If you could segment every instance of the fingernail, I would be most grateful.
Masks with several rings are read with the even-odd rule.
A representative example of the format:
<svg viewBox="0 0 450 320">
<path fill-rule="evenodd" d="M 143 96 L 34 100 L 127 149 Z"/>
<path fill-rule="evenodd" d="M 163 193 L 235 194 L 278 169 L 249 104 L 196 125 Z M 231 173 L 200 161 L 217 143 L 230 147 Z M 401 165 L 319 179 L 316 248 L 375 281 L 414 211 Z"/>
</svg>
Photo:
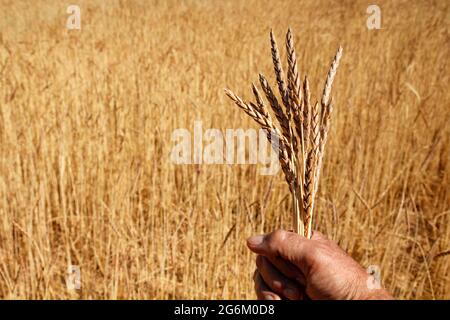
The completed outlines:
<svg viewBox="0 0 450 320">
<path fill-rule="evenodd" d="M 296 289 L 290 288 L 286 288 L 283 292 L 284 296 L 285 296 L 289 299 L 297 299 L 298 297 L 298 291 Z"/>
<path fill-rule="evenodd" d="M 264 299 L 267 300 L 274 300 L 274 299 L 272 295 L 264 295 Z"/>
<path fill-rule="evenodd" d="M 262 235 L 256 235 L 258 236 L 253 236 L 247 239 L 247 242 L 249 246 L 256 247 L 262 244 L 263 240 L 264 240 L 264 236 Z"/>
</svg>

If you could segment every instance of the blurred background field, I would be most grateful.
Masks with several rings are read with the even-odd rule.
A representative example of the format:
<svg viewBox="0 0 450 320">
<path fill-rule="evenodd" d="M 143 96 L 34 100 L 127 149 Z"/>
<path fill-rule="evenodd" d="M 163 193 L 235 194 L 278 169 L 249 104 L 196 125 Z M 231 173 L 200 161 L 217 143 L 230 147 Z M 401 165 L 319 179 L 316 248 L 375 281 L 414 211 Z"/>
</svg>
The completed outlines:
<svg viewBox="0 0 450 320">
<path fill-rule="evenodd" d="M 258 81 L 258 72 L 264 73 L 274 85 L 268 35 L 272 27 L 280 46 L 289 25 L 294 31 L 302 78 L 307 71 L 315 100 L 319 95 L 331 60 L 339 45 L 345 49 L 333 90 L 335 109 L 317 203 L 315 227 L 335 240 L 364 266 L 379 265 L 383 284 L 399 299 L 450 298 L 450 232 L 449 148 L 450 86 L 450 3 L 446 1 L 375 1 L 381 8 L 382 30 L 366 29 L 368 1 L 222 1 L 210 0 L 172 1 L 0 1 L 0 298 L 160 299 L 165 298 L 254 298 L 252 278 L 255 257 L 245 247 L 245 239 L 252 234 L 290 227 L 291 200 L 281 172 L 275 176 L 260 176 L 256 165 L 174 165 L 170 159 L 172 131 L 178 128 L 193 130 L 194 121 L 202 121 L 204 129 L 257 128 L 222 92 L 226 86 L 245 98 L 251 98 L 250 83 Z M 81 30 L 66 30 L 67 5 L 78 4 L 81 9 Z M 81 290 L 67 290 L 65 281 L 69 264 L 81 267 Z"/>
</svg>

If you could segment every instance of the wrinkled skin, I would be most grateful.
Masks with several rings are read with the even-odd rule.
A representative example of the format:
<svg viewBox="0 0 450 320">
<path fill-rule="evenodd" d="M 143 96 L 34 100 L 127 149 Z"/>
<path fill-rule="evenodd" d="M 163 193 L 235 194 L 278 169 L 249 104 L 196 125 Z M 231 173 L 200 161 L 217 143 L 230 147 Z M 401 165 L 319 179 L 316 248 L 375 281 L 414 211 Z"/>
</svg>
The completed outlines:
<svg viewBox="0 0 450 320">
<path fill-rule="evenodd" d="M 335 243 L 318 232 L 314 232 L 312 238 L 308 239 L 293 232 L 279 230 L 268 234 L 251 237 L 247 241 L 248 248 L 257 254 L 256 262 L 257 268 L 254 276 L 255 288 L 258 299 L 269 300 L 289 299 L 294 300 L 310 299 L 315 300 L 322 299 L 343 300 L 392 299 L 388 292 L 383 288 L 371 289 L 368 285 L 369 275 L 363 268 Z"/>
</svg>

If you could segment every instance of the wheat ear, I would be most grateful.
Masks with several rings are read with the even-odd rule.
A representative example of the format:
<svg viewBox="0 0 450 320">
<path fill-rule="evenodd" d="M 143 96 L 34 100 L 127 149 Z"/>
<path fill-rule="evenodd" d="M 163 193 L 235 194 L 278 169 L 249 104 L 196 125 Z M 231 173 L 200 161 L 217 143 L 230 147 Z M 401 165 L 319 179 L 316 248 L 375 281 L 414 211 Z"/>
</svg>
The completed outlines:
<svg viewBox="0 0 450 320">
<path fill-rule="evenodd" d="M 286 86 L 284 80 L 284 74 L 283 70 L 280 56 L 276 40 L 272 30 L 271 30 L 270 34 L 271 50 L 272 59 L 274 67 L 275 76 L 276 76 L 277 83 L 281 98 L 286 110 L 286 114 L 289 120 L 291 113 L 291 107 L 289 103 L 287 89 L 286 91 Z"/>
<path fill-rule="evenodd" d="M 289 121 L 286 115 L 283 111 L 274 93 L 265 77 L 261 73 L 259 76 L 261 86 L 272 109 L 279 123 L 282 132 L 284 137 L 289 141 L 291 136 L 291 130 Z M 289 150 L 289 156 L 291 156 L 291 150 Z"/>
<path fill-rule="evenodd" d="M 296 133 L 298 138 L 300 142 L 302 156 L 304 151 L 303 148 L 303 132 L 301 123 L 303 118 L 301 104 L 302 106 L 301 87 L 301 83 L 298 71 L 296 55 L 295 50 L 293 37 L 290 29 L 289 29 L 286 36 L 286 45 L 288 65 L 288 93 L 289 103 L 291 106 Z"/>
<path fill-rule="evenodd" d="M 280 95 L 282 99 L 282 102 L 285 108 L 285 113 L 289 126 L 291 121 L 292 115 L 292 107 L 289 100 L 289 96 L 287 88 L 285 83 L 285 79 L 282 65 L 279 51 L 275 37 L 272 30 L 271 30 L 270 34 L 271 52 L 274 69 L 275 74 Z M 289 131 L 286 133 L 289 141 L 291 141 L 291 145 L 293 153 L 297 153 L 298 150 L 297 141 L 293 133 L 292 127 L 289 127 Z M 295 161 L 295 159 L 292 160 Z"/>
<path fill-rule="evenodd" d="M 333 108 L 330 98 L 332 86 L 343 51 L 342 47 L 340 46 L 334 57 L 329 69 L 325 83 L 322 96 L 321 103 L 322 112 L 321 113 L 321 126 L 320 133 L 321 135 L 319 151 L 319 157 L 315 177 L 315 194 L 318 189 L 323 160 L 324 154 L 324 148 L 326 143 L 331 119 L 331 115 Z"/>
<path fill-rule="evenodd" d="M 278 156 L 283 173 L 292 193 L 293 189 L 297 187 L 295 180 L 295 175 L 292 169 L 292 163 L 288 151 L 289 149 L 288 142 L 271 120 L 270 114 L 266 111 L 261 112 L 257 110 L 265 109 L 265 107 L 262 99 L 257 99 L 258 106 L 244 102 L 240 97 L 236 95 L 229 89 L 225 89 L 226 94 L 233 102 L 256 122 L 259 124 L 266 133 L 268 139 L 274 149 L 278 154 Z"/>
<path fill-rule="evenodd" d="M 322 96 L 321 104 L 323 109 L 322 110 L 328 105 L 329 100 L 331 92 L 333 82 L 342 54 L 343 50 L 340 46 L 331 64 L 326 80 Z"/>
</svg>

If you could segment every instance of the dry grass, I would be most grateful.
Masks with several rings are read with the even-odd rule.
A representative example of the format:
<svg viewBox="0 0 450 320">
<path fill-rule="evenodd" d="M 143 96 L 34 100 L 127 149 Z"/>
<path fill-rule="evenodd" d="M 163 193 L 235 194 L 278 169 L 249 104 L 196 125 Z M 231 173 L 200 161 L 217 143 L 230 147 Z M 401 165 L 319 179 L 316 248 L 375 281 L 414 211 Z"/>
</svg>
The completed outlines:
<svg viewBox="0 0 450 320">
<path fill-rule="evenodd" d="M 394 2 L 381 1 L 383 30 L 366 30 L 366 1 L 337 1 L 166 1 L 107 1 L 79 1 L 82 8 L 82 31 L 68 31 L 64 28 L 68 1 L 0 1 L 0 297 L 14 298 L 254 298 L 251 277 L 254 267 L 253 257 L 245 247 L 245 238 L 252 234 L 290 226 L 292 202 L 282 177 L 259 176 L 255 165 L 175 165 L 169 161 L 172 130 L 185 127 L 192 131 L 194 120 L 203 120 L 203 128 L 256 128 L 252 121 L 231 107 L 221 88 L 247 88 L 259 71 L 267 75 L 273 73 L 266 35 L 272 26 L 275 34 L 282 34 L 289 26 L 294 29 L 300 80 L 307 72 L 311 92 L 320 92 L 328 69 L 326 65 L 340 43 L 346 49 L 333 90 L 334 110 L 315 207 L 317 228 L 334 239 L 363 265 L 380 265 L 385 286 L 398 298 L 450 298 L 450 240 L 449 141 L 449 5 L 446 1 Z M 68 264 L 81 265 L 82 291 L 67 292 L 64 281 Z M 250 90 L 241 90 L 246 101 L 251 100 Z"/>
</svg>

